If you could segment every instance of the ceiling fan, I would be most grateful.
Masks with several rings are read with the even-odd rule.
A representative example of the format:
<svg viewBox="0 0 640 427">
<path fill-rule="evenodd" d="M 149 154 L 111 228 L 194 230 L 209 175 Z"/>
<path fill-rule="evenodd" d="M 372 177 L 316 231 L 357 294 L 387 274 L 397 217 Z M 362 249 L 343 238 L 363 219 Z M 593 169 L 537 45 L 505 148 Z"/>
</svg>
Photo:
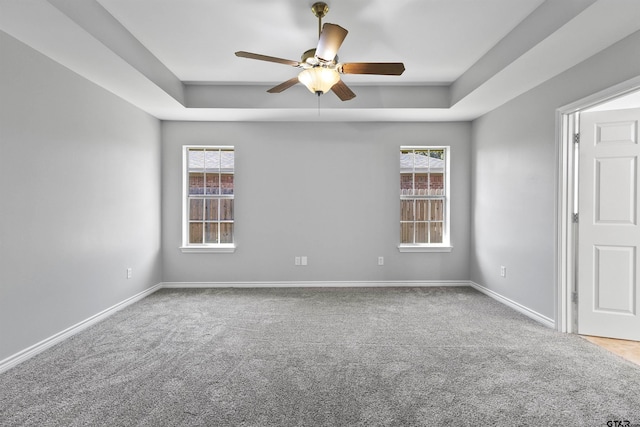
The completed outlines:
<svg viewBox="0 0 640 427">
<path fill-rule="evenodd" d="M 323 94 L 330 90 L 334 92 L 343 102 L 352 99 L 357 95 L 340 79 L 340 74 L 400 75 L 405 71 L 404 63 L 373 63 L 369 62 L 351 63 L 342 63 L 338 62 L 337 52 L 349 31 L 335 24 L 326 23 L 322 26 L 322 19 L 329 11 L 328 5 L 322 1 L 312 4 L 311 10 L 318 19 L 319 42 L 316 48 L 308 50 L 302 54 L 301 61 L 296 61 L 242 51 L 235 52 L 236 56 L 246 58 L 278 63 L 292 66 L 303 69 L 298 75 L 268 90 L 269 93 L 279 93 L 299 83 L 303 83 L 312 93 L 319 95 Z"/>
</svg>

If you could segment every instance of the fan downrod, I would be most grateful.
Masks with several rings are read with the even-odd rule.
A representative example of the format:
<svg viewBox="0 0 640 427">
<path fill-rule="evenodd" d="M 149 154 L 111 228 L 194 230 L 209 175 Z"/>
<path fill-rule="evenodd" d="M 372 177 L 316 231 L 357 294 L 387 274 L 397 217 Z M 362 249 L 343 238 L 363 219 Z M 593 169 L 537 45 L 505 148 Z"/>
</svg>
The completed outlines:
<svg viewBox="0 0 640 427">
<path fill-rule="evenodd" d="M 322 29 L 322 18 L 328 13 L 329 9 L 328 5 L 326 3 L 322 2 L 317 2 L 312 5 L 311 9 L 313 13 L 318 19 L 318 37 L 320 38 L 321 33 Z"/>
</svg>

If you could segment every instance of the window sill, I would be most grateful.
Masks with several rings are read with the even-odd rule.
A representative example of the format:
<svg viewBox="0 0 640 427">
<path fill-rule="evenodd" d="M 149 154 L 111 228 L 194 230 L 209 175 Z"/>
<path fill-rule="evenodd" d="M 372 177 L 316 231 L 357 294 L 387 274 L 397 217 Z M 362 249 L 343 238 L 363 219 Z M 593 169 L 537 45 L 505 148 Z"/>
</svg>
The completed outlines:
<svg viewBox="0 0 640 427">
<path fill-rule="evenodd" d="M 398 249 L 400 252 L 413 253 L 442 252 L 445 253 L 452 251 L 453 247 L 449 245 L 415 245 L 403 244 L 398 246 Z"/>
<path fill-rule="evenodd" d="M 234 253 L 237 247 L 233 244 L 221 244 L 219 245 L 207 245 L 197 246 L 193 245 L 189 246 L 184 246 L 180 247 L 181 253 Z"/>
</svg>

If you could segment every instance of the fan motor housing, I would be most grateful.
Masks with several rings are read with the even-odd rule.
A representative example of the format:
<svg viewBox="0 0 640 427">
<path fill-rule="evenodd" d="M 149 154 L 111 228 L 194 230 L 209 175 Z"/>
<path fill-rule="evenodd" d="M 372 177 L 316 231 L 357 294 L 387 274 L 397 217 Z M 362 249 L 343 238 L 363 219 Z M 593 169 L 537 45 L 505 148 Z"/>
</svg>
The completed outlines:
<svg viewBox="0 0 640 427">
<path fill-rule="evenodd" d="M 317 64 L 319 61 L 315 57 L 316 52 L 316 48 L 312 48 L 304 52 L 301 57 L 301 61 L 302 63 L 313 64 Z M 326 63 L 328 64 L 334 64 L 338 63 L 338 56 L 336 55 L 333 61 L 329 62 Z M 306 61 L 311 58 L 315 58 L 314 59 L 313 61 Z"/>
<path fill-rule="evenodd" d="M 307 59 L 315 57 L 316 49 L 315 47 L 304 52 L 301 57 L 301 62 L 306 63 L 307 61 Z"/>
</svg>

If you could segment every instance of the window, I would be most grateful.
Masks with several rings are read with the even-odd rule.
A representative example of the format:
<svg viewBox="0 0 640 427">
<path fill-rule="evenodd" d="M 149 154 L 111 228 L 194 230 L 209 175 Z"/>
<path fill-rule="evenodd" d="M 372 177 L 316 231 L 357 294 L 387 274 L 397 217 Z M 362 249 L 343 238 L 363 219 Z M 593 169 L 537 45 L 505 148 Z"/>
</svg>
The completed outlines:
<svg viewBox="0 0 640 427">
<path fill-rule="evenodd" d="M 184 164 L 183 229 L 183 252 L 233 252 L 235 248 L 234 237 L 234 147 L 184 147 L 183 159 Z"/>
<path fill-rule="evenodd" d="M 450 251 L 449 232 L 449 147 L 401 147 L 400 154 L 400 241 L 399 250 L 405 252 Z"/>
</svg>

